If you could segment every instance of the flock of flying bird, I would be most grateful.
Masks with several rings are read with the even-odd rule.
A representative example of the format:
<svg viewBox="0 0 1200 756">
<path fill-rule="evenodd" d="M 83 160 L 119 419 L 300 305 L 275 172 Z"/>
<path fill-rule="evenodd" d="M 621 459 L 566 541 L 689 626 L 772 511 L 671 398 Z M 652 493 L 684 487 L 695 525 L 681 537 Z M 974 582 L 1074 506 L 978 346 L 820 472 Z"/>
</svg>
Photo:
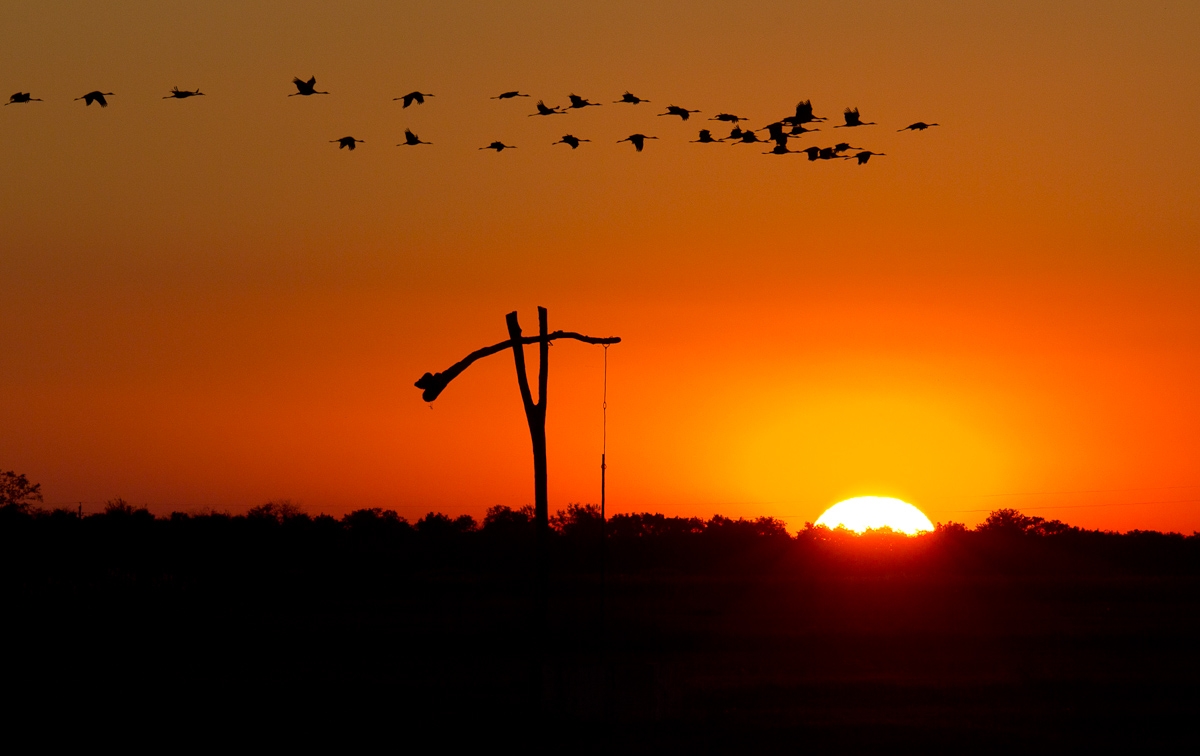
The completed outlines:
<svg viewBox="0 0 1200 756">
<path fill-rule="evenodd" d="M 858 165 L 865 165 L 871 158 L 886 155 L 842 142 L 826 148 L 811 146 L 801 150 L 790 150 L 788 140 L 821 130 L 808 125 L 827 120 L 815 114 L 810 100 L 798 102 L 794 113 L 757 129 L 743 129 L 740 124 L 748 119 L 724 111 L 708 119 L 733 125 L 728 136 L 714 137 L 711 129 L 701 129 L 694 143 L 775 144 L 766 155 L 805 154 L 809 161 L 840 159 L 857 160 Z M 570 93 L 568 106 L 547 106 L 542 99 L 536 103 L 536 111 L 528 117 L 566 115 L 569 111 L 603 105 Z M 316 76 L 307 79 L 293 78 L 296 91 L 287 96 L 309 96 L 330 94 L 316 89 Z M 844 122 L 832 128 L 851 128 L 876 125 L 862 120 L 858 108 L 846 108 L 843 114 Z M 84 101 L 86 107 L 96 103 L 103 108 L 109 106 L 106 98 L 115 94 L 96 90 L 74 99 Z M 414 91 L 393 99 L 402 102 L 402 108 L 423 104 L 432 93 Z M 700 111 L 672 105 L 666 106 L 666 111 L 656 115 L 677 117 L 684 121 Z M 636 132 L 616 142 L 630 142 L 638 153 L 643 151 L 646 141 L 659 138 Z M 198 90 L 184 90 L 174 87 L 163 99 L 185 99 L 206 94 Z M 43 102 L 27 92 L 16 92 L 5 105 Z M 429 145 L 433 143 L 422 141 L 411 129 L 405 129 L 403 146 Z M 350 136 L 329 141 L 349 150 L 366 141 Z M 566 144 L 574 150 L 589 140 L 567 134 L 554 144 Z M 614 104 L 638 104 L 651 102 L 626 91 Z M 897 131 L 922 131 L 940 124 L 917 121 Z M 500 152 L 516 147 L 498 140 L 478 149 Z M 531 96 L 516 90 L 501 93 L 490 99 L 505 100 Z M 765 138 L 758 136 L 763 131 L 768 132 Z"/>
</svg>

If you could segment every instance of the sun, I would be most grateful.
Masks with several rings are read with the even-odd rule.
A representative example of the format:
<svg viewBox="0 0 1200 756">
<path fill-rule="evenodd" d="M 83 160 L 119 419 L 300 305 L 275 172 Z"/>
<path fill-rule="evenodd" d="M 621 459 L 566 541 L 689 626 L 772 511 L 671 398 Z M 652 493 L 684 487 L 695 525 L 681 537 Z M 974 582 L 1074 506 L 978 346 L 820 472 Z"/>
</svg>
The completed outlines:
<svg viewBox="0 0 1200 756">
<path fill-rule="evenodd" d="M 928 518 L 916 507 L 899 499 L 887 497 L 861 496 L 842 501 L 827 509 L 816 521 L 815 525 L 836 528 L 841 526 L 860 534 L 868 529 L 888 527 L 895 531 L 910 535 L 933 530 L 934 526 Z"/>
</svg>

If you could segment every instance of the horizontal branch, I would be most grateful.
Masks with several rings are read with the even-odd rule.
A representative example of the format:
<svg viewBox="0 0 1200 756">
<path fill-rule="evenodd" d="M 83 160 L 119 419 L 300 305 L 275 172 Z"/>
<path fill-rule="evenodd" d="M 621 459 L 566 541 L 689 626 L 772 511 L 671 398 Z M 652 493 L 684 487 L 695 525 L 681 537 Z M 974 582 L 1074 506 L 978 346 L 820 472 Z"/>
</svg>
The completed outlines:
<svg viewBox="0 0 1200 756">
<path fill-rule="evenodd" d="M 423 390 L 422 399 L 427 402 L 433 402 L 451 381 L 477 360 L 514 347 L 514 341 L 511 339 L 474 351 L 444 371 L 433 374 L 426 372 L 414 385 Z M 577 340 L 588 344 L 605 345 L 620 343 L 620 337 L 594 337 L 568 331 L 554 331 L 545 336 L 525 336 L 520 338 L 520 344 L 535 344 L 564 338 Z"/>
</svg>

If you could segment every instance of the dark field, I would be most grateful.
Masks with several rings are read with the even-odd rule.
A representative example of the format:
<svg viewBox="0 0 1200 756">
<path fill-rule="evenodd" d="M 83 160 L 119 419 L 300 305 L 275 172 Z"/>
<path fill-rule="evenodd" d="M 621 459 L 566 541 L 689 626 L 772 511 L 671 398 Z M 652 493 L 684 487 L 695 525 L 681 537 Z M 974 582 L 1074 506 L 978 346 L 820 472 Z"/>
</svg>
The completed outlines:
<svg viewBox="0 0 1200 756">
<path fill-rule="evenodd" d="M 448 749 L 513 742 L 571 752 L 1034 751 L 1162 749 L 1191 741 L 1200 705 L 1200 566 L 1194 537 L 950 530 L 912 540 L 885 535 L 856 538 L 812 530 L 793 539 L 766 529 L 720 540 L 702 530 L 681 537 L 610 535 L 603 606 L 594 533 L 561 527 L 553 542 L 553 575 L 545 627 L 537 623 L 527 537 L 510 532 L 493 538 L 484 530 L 381 536 L 336 523 L 130 520 L 49 521 L 5 521 L 6 687 L 19 693 L 10 721 L 51 721 L 53 737 L 89 736 L 133 741 L 150 732 L 201 740 L 248 732 L 271 741 L 334 738 L 337 743 L 437 744 Z"/>
</svg>

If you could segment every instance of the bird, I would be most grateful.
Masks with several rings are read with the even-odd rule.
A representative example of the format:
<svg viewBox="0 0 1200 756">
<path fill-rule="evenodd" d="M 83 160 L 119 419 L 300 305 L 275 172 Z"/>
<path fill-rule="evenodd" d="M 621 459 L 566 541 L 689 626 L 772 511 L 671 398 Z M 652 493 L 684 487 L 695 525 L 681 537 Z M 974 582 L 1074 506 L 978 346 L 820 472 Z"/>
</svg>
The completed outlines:
<svg viewBox="0 0 1200 756">
<path fill-rule="evenodd" d="M 75 99 L 76 101 L 81 99 L 85 101 L 85 106 L 90 106 L 93 102 L 97 102 L 103 108 L 108 106 L 105 96 L 113 96 L 115 93 L 107 92 L 93 91 Z"/>
<path fill-rule="evenodd" d="M 809 161 L 815 161 L 819 159 L 821 150 L 818 147 L 812 146 L 800 151 L 807 154 Z"/>
<path fill-rule="evenodd" d="M 298 91 L 287 96 L 310 96 L 316 94 L 329 94 L 328 92 L 315 90 L 316 81 L 316 77 L 312 76 L 308 81 L 304 81 L 294 76 L 293 83 Z"/>
<path fill-rule="evenodd" d="M 810 133 L 820 131 L 820 129 L 808 129 L 802 124 L 794 124 L 789 132 L 789 136 L 799 136 L 805 133 Z"/>
<path fill-rule="evenodd" d="M 393 99 L 393 101 L 400 100 L 404 101 L 402 107 L 407 108 L 415 102 L 417 105 L 424 104 L 424 98 L 435 96 L 431 93 L 423 93 L 418 91 L 414 91 L 399 97 Z"/>
<path fill-rule="evenodd" d="M 657 115 L 662 116 L 679 116 L 684 121 L 688 120 L 691 113 L 699 113 L 699 110 L 688 110 L 688 109 L 673 105 L 668 105 L 667 112 Z"/>
<path fill-rule="evenodd" d="M 935 123 L 917 122 L 897 131 L 900 132 L 907 130 L 918 131 L 922 131 L 933 126 L 938 126 L 941 124 Z"/>
<path fill-rule="evenodd" d="M 578 109 L 590 106 L 600 106 L 600 103 L 593 103 L 584 98 L 574 94 L 570 94 L 568 97 L 571 104 L 568 107 L 568 109 Z"/>
<path fill-rule="evenodd" d="M 529 114 L 530 117 L 537 116 L 545 116 L 557 114 L 566 114 L 561 111 L 559 106 L 552 107 L 546 106 L 542 100 L 539 100 L 536 106 L 538 112 L 533 114 Z"/>
<path fill-rule="evenodd" d="M 743 117 L 723 112 L 707 120 L 713 120 L 736 123 L 742 120 L 747 120 Z"/>
<path fill-rule="evenodd" d="M 41 98 L 33 98 L 29 92 L 17 92 L 10 96 L 9 102 L 5 103 L 5 106 L 12 104 L 18 104 L 31 102 L 33 101 L 42 102 Z"/>
<path fill-rule="evenodd" d="M 530 95 L 521 93 L 515 90 L 501 93 L 500 95 L 492 97 L 491 99 L 500 99 L 498 100 L 509 99 L 519 97 L 530 97 Z"/>
<path fill-rule="evenodd" d="M 644 141 L 648 139 L 658 139 L 654 136 L 648 136 L 638 133 L 618 141 L 617 143 L 628 141 L 633 144 L 637 152 L 642 152 L 644 145 Z"/>
<path fill-rule="evenodd" d="M 781 122 L 775 122 L 757 130 L 760 131 L 766 130 L 770 139 L 778 144 L 786 146 L 788 139 L 790 135 L 783 132 L 784 124 Z"/>
<path fill-rule="evenodd" d="M 330 143 L 339 143 L 339 149 L 348 148 L 352 151 L 356 148 L 356 143 L 365 143 L 364 140 L 359 140 L 351 136 L 347 136 L 334 140 L 330 140 Z"/>
<path fill-rule="evenodd" d="M 421 141 L 418 136 L 409 129 L 406 129 L 404 134 L 405 142 L 396 146 L 430 145 L 432 143 Z"/>
<path fill-rule="evenodd" d="M 785 143 L 778 143 L 769 151 L 761 154 L 768 155 L 800 154 L 801 151 L 793 151 L 788 149 Z"/>
<path fill-rule="evenodd" d="M 621 103 L 638 104 L 642 102 L 650 102 L 650 101 L 638 97 L 627 91 L 626 91 L 618 101 L 614 101 L 614 103 Z"/>
<path fill-rule="evenodd" d="M 843 142 L 839 143 L 832 148 L 835 153 L 840 153 L 845 152 L 851 150 L 861 150 L 865 148 L 851 146 L 850 144 Z"/>
<path fill-rule="evenodd" d="M 795 109 L 795 115 L 782 119 L 784 123 L 795 126 L 797 126 L 816 121 L 822 121 L 827 120 L 823 117 L 814 116 L 813 107 L 810 100 L 806 100 L 798 103 Z"/>
<path fill-rule="evenodd" d="M 886 156 L 886 153 L 874 153 L 870 151 L 861 151 L 852 156 L 843 156 L 843 159 L 857 159 L 857 165 L 864 165 L 869 161 L 872 156 Z"/>
<path fill-rule="evenodd" d="M 740 140 L 745 132 L 738 126 L 734 126 L 731 130 L 728 138 L 732 140 Z"/>
<path fill-rule="evenodd" d="M 818 155 L 819 159 L 824 160 L 830 160 L 836 157 L 840 157 L 833 147 L 826 147 L 824 148 L 820 148 Z"/>
<path fill-rule="evenodd" d="M 699 131 L 699 138 L 696 140 L 690 140 L 694 143 L 714 143 L 724 141 L 723 139 L 714 139 L 709 129 L 704 129 Z"/>
<path fill-rule="evenodd" d="M 740 143 L 758 143 L 762 142 L 754 131 L 744 130 L 741 134 L 739 141 L 733 143 L 736 144 Z"/>
<path fill-rule="evenodd" d="M 862 122 L 858 108 L 846 108 L 844 112 L 844 117 L 845 123 L 842 125 L 836 125 L 835 128 L 844 127 L 853 127 L 869 125 L 875 125 L 875 122 Z"/>
<path fill-rule="evenodd" d="M 516 146 L 505 145 L 502 141 L 494 141 L 487 146 L 479 148 L 481 150 L 485 150 L 489 149 L 494 150 L 499 153 L 506 149 L 512 149 Z"/>
<path fill-rule="evenodd" d="M 195 96 L 204 96 L 205 93 L 202 92 L 198 89 L 194 91 L 181 90 L 177 87 L 173 87 L 170 94 L 161 99 L 184 99 Z"/>
<path fill-rule="evenodd" d="M 577 148 L 581 142 L 591 142 L 587 139 L 581 139 L 569 134 L 565 135 L 557 142 L 551 143 L 554 145 L 561 143 L 568 144 L 573 150 Z"/>
</svg>

